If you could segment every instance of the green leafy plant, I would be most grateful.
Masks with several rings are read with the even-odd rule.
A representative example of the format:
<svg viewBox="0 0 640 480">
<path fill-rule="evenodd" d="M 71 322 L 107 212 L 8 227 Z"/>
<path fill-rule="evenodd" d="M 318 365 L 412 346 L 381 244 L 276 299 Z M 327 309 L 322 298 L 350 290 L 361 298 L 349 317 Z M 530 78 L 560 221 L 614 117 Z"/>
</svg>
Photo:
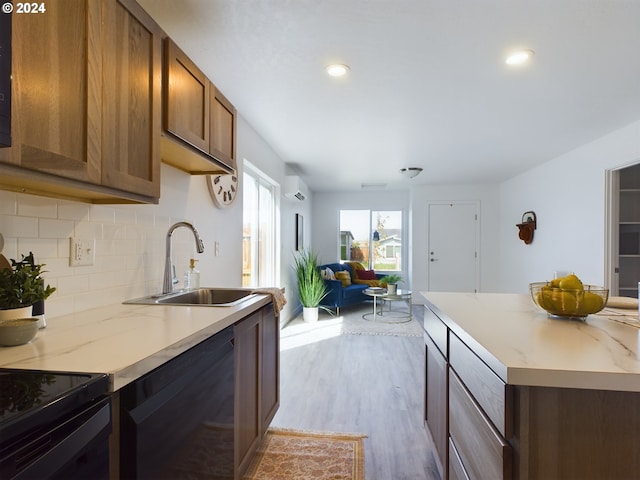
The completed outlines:
<svg viewBox="0 0 640 480">
<path fill-rule="evenodd" d="M 310 250 L 304 250 L 295 254 L 295 269 L 298 285 L 298 292 L 300 301 L 303 307 L 319 307 L 321 300 L 329 293 L 326 285 L 319 272 L 317 255 Z"/>
<path fill-rule="evenodd" d="M 44 279 L 42 276 L 44 264 L 36 264 L 32 252 L 26 256 L 22 255 L 22 259 L 18 261 L 11 259 L 12 268 L 0 269 L 0 309 L 12 309 L 30 306 L 39 301 L 48 298 L 56 289 L 48 285 L 45 286 Z"/>
<path fill-rule="evenodd" d="M 400 275 L 394 274 L 390 274 L 383 277 L 378 281 L 381 286 L 385 286 L 389 284 L 396 284 L 404 280 L 402 278 Z"/>
</svg>

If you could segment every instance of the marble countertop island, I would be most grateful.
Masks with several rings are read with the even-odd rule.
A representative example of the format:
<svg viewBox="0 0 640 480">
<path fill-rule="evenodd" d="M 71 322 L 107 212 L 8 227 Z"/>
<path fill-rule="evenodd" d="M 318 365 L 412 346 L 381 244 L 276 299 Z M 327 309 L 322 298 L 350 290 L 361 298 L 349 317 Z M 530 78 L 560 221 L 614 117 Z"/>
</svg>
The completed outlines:
<svg viewBox="0 0 640 480">
<path fill-rule="evenodd" d="M 28 344 L 12 347 L 0 347 L 0 368 L 7 368 L 109 374 L 111 391 L 115 391 L 204 340 L 252 313 L 272 301 L 270 296 L 260 294 L 236 306 L 220 307 L 197 306 L 193 307 L 152 305 L 148 306 L 120 304 L 48 319 L 47 327 L 38 331 L 36 337 Z"/>
<path fill-rule="evenodd" d="M 604 311 L 597 315 L 591 315 L 584 321 L 549 318 L 546 313 L 535 306 L 530 296 L 523 294 L 421 292 L 427 301 L 426 305 L 507 384 L 640 392 L 640 323 L 636 326 L 616 321 L 615 314 Z M 629 313 L 637 319 L 637 311 Z"/>
</svg>

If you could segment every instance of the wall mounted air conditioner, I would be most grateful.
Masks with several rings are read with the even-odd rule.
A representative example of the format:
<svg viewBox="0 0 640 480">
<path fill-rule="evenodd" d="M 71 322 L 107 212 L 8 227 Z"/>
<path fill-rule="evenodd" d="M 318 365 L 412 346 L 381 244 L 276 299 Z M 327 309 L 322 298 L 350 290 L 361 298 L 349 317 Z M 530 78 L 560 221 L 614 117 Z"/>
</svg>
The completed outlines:
<svg viewBox="0 0 640 480">
<path fill-rule="evenodd" d="M 300 201 L 304 201 L 308 195 L 307 187 L 300 177 L 291 175 L 285 177 L 284 190 L 285 196 L 292 199 L 296 199 Z"/>
</svg>

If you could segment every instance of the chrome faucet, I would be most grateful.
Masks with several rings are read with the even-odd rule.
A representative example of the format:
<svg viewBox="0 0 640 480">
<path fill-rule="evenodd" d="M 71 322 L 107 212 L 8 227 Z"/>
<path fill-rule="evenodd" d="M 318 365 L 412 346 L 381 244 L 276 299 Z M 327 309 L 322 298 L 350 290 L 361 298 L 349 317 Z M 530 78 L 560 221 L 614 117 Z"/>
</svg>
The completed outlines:
<svg viewBox="0 0 640 480">
<path fill-rule="evenodd" d="M 195 238 L 197 253 L 204 253 L 204 245 L 196 229 L 191 223 L 185 222 L 178 222 L 171 226 L 168 231 L 166 239 L 166 254 L 162 294 L 173 293 L 173 286 L 177 281 L 174 268 L 172 264 L 171 255 L 172 257 L 171 238 L 174 230 L 180 227 L 185 227 L 191 230 Z"/>
</svg>

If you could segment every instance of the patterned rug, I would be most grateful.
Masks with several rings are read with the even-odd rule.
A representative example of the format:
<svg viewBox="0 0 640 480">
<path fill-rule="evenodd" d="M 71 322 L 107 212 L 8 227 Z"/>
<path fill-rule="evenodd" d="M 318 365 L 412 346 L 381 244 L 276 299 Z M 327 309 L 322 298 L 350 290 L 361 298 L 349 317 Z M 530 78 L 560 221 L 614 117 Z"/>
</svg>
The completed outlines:
<svg viewBox="0 0 640 480">
<path fill-rule="evenodd" d="M 270 428 L 263 444 L 245 475 L 243 480 L 364 480 L 364 458 L 362 441 L 367 435 L 353 434 L 342 434 L 311 432 Z"/>
</svg>

